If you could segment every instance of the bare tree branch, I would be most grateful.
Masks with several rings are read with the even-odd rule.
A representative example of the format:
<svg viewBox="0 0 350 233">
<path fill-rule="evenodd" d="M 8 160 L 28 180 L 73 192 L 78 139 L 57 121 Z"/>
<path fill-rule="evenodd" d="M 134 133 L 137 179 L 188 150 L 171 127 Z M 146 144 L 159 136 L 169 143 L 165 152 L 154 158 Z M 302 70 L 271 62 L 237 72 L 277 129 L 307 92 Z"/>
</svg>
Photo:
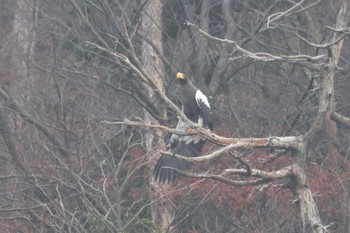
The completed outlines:
<svg viewBox="0 0 350 233">
<path fill-rule="evenodd" d="M 223 137 L 216 134 L 195 124 L 190 125 L 195 128 L 191 133 L 196 134 L 196 130 L 207 139 L 219 145 L 229 146 L 223 151 L 235 148 L 282 148 L 294 150 L 298 150 L 301 137 L 296 136 L 280 137 L 254 138 L 233 138 Z M 128 120 L 124 120 L 123 122 L 112 122 L 104 121 L 105 124 L 129 125 L 141 127 L 145 127 L 156 128 L 164 130 L 164 131 L 182 135 L 185 133 L 165 126 L 159 125 L 152 125 L 141 122 L 137 122 Z M 192 161 L 197 161 L 198 157 L 196 158 L 186 158 L 189 159 L 195 159 Z M 187 131 L 185 135 L 188 135 Z"/>
<path fill-rule="evenodd" d="M 51 132 L 47 129 L 45 125 L 36 120 L 32 117 L 26 113 L 21 108 L 16 102 L 13 98 L 11 98 L 3 88 L 0 88 L 0 94 L 5 100 L 9 102 L 9 107 L 15 111 L 17 113 L 27 122 L 32 125 L 44 134 L 56 147 L 65 158 L 68 158 L 68 154 L 66 148 L 58 139 L 55 135 L 51 134 Z"/>
<path fill-rule="evenodd" d="M 297 37 L 311 46 L 318 48 L 327 48 L 335 45 L 340 42 L 346 37 L 350 35 L 350 28 L 345 28 L 347 29 L 335 29 L 333 30 L 338 30 L 336 31 L 341 33 L 341 34 L 338 38 L 334 38 L 333 41 L 326 43 L 322 44 L 318 44 L 310 42 L 306 39 L 302 37 L 298 34 L 294 33 Z"/>
<path fill-rule="evenodd" d="M 209 179 L 222 182 L 223 183 L 235 186 L 254 186 L 262 184 L 269 182 L 268 180 L 261 178 L 253 180 L 238 181 L 230 179 L 230 178 L 223 177 L 222 175 L 209 174 L 205 173 L 193 173 L 175 169 L 172 170 L 174 170 L 180 174 L 184 176 L 190 177 L 193 178 L 200 178 Z"/>
<path fill-rule="evenodd" d="M 187 22 L 187 24 L 195 28 L 203 35 L 207 37 L 212 40 L 223 43 L 228 44 L 232 44 L 238 51 L 242 53 L 244 57 L 247 57 L 255 60 L 267 62 L 270 61 L 280 61 L 293 63 L 309 61 L 318 61 L 322 60 L 325 56 L 324 55 L 312 56 L 302 54 L 298 55 L 278 55 L 280 56 L 270 54 L 265 52 L 256 52 L 254 53 L 243 48 L 239 46 L 237 42 L 229 39 L 223 39 L 213 36 L 202 30 L 196 25 L 189 22 Z"/>
<path fill-rule="evenodd" d="M 347 127 L 350 127 L 350 118 L 348 117 L 346 117 L 336 112 L 334 112 L 331 114 L 331 118 L 332 120 L 342 124 Z"/>
</svg>

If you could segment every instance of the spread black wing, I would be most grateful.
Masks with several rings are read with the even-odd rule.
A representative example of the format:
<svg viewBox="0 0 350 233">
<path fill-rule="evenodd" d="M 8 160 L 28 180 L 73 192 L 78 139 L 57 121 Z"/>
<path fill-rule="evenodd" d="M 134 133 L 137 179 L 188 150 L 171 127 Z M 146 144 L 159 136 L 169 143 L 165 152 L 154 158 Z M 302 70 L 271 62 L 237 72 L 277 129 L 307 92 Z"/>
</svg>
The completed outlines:
<svg viewBox="0 0 350 233">
<path fill-rule="evenodd" d="M 187 161 L 181 160 L 175 157 L 166 155 L 162 155 L 155 166 L 154 171 L 154 176 L 156 181 L 160 183 L 165 183 L 174 182 L 177 177 L 177 172 L 173 168 L 180 170 L 186 170 L 192 167 L 192 163 Z M 187 145 L 186 141 L 180 140 L 173 149 L 170 150 L 171 153 L 178 154 L 187 157 L 195 157 L 200 155 L 201 148 L 204 144 L 204 140 L 196 144 L 192 142 Z"/>
<path fill-rule="evenodd" d="M 182 160 L 175 157 L 166 155 L 162 155 L 155 166 L 154 171 L 154 176 L 156 181 L 160 183 L 165 183 L 174 182 L 177 176 L 177 172 L 173 168 L 180 170 L 185 170 L 189 169 L 193 163 Z M 173 134 L 169 141 L 168 148 L 169 152 L 187 157 L 195 157 L 199 156 L 202 148 L 205 142 L 204 138 L 201 140 L 195 139 L 198 135 L 194 138 L 191 136 L 180 136 Z M 180 131 L 185 131 L 188 127 L 188 125 L 180 119 L 179 120 L 176 129 Z"/>
</svg>

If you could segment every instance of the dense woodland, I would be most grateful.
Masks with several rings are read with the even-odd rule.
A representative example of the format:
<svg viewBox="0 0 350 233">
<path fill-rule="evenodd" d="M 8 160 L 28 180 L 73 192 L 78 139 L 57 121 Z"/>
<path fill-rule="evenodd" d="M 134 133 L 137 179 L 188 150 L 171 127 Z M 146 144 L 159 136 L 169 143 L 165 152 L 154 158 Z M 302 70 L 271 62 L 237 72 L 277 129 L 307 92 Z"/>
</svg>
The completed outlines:
<svg viewBox="0 0 350 233">
<path fill-rule="evenodd" d="M 350 3 L 345 0 L 56 0 L 1 0 L 0 17 L 0 224 L 0 232 L 89 232 L 96 233 L 119 232 L 186 232 L 190 233 L 215 232 L 350 232 L 350 64 Z M 161 154 L 166 152 L 166 142 L 179 117 L 196 128 L 181 112 L 174 79 L 177 72 L 183 72 L 208 96 L 215 115 L 215 124 L 212 133 L 200 127 L 194 129 L 207 140 L 201 157 L 187 159 L 196 165 L 186 172 L 173 184 L 160 184 L 155 182 L 152 174 L 154 165 Z"/>
</svg>

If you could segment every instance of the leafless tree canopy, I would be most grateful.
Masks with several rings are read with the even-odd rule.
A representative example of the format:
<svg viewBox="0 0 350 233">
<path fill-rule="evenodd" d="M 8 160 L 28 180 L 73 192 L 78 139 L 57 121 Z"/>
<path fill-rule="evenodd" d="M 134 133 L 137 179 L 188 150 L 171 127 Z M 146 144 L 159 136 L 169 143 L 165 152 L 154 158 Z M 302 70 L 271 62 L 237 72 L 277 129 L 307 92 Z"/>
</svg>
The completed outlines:
<svg viewBox="0 0 350 233">
<path fill-rule="evenodd" d="M 349 204 L 350 150 L 350 99 L 349 62 L 350 8 L 348 0 L 247 0 L 181 0 L 175 1 L 153 0 L 3 0 L 0 10 L 0 204 L 0 232 L 264 232 L 350 232 Z M 177 72 L 186 73 L 193 83 L 208 96 L 215 115 L 214 131 L 209 131 L 190 121 L 179 108 L 180 103 L 174 79 Z M 174 129 L 178 117 L 192 127 L 195 132 L 208 140 L 201 156 L 190 158 L 167 152 L 165 145 L 170 133 L 183 134 Z M 160 155 L 173 156 L 196 164 L 192 170 L 178 172 L 182 177 L 174 184 L 160 185 L 152 178 L 152 169 Z"/>
</svg>

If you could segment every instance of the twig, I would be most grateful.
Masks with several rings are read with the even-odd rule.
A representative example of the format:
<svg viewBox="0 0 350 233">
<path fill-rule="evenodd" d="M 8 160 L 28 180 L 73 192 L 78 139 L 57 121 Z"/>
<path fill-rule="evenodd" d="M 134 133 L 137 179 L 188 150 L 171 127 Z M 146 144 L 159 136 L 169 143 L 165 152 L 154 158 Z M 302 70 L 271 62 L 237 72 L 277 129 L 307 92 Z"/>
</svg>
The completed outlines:
<svg viewBox="0 0 350 233">
<path fill-rule="evenodd" d="M 292 14 L 293 10 L 302 5 L 306 0 L 303 0 L 296 4 L 292 7 L 283 12 L 278 12 L 271 15 L 268 18 L 266 26 L 266 30 L 268 28 L 273 28 L 269 26 L 271 25 L 270 24 L 275 21 L 283 17 L 286 17 Z"/>
<path fill-rule="evenodd" d="M 193 173 L 180 170 L 176 169 L 172 169 L 174 170 L 180 174 L 188 177 L 197 178 L 204 178 L 222 182 L 230 185 L 237 186 L 254 186 L 268 182 L 270 181 L 265 179 L 259 178 L 260 179 L 250 180 L 240 181 L 234 180 L 224 177 L 221 175 L 212 174 L 204 173 Z"/>
<path fill-rule="evenodd" d="M 223 39 L 213 36 L 206 32 L 202 30 L 196 25 L 189 22 L 187 22 L 188 25 L 193 27 L 197 29 L 201 34 L 212 40 L 224 43 L 233 45 L 236 49 L 238 51 L 242 53 L 244 57 L 247 57 L 255 60 L 267 62 L 272 61 L 276 61 L 293 62 L 317 61 L 322 60 L 325 56 L 326 55 L 311 56 L 303 54 L 295 55 L 278 55 L 280 56 L 270 54 L 265 52 L 258 52 L 254 53 L 239 46 L 237 42 L 233 40 L 227 39 Z"/>
<path fill-rule="evenodd" d="M 318 48 L 327 48 L 335 45 L 341 41 L 347 36 L 350 34 L 350 28 L 348 28 L 341 31 L 342 35 L 336 39 L 330 42 L 323 44 L 318 44 L 310 42 L 304 38 L 299 35 L 295 33 L 293 34 L 295 35 L 300 39 L 311 46 Z"/>
</svg>

